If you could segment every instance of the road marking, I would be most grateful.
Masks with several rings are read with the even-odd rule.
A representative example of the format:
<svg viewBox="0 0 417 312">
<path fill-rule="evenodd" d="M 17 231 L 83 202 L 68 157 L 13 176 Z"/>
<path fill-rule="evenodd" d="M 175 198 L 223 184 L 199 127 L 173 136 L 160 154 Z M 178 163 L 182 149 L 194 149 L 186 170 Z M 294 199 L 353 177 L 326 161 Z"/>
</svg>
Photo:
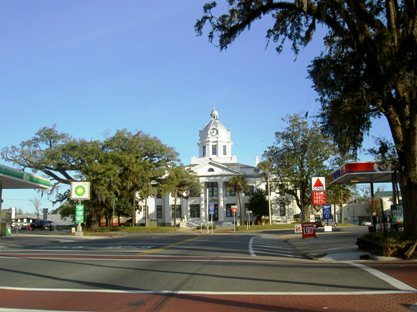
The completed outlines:
<svg viewBox="0 0 417 312">
<path fill-rule="evenodd" d="M 62 310 L 49 310 L 31 309 L 27 309 L 7 308 L 1 308 L 0 306 L 0 312 L 62 312 Z M 73 310 L 70 311 L 73 312 L 78 312 L 74 310 Z M 83 311 L 78 311 L 80 312 L 82 312 Z"/>
<path fill-rule="evenodd" d="M 256 296 L 279 296 L 283 295 L 298 296 L 315 296 L 313 295 L 322 296 L 320 295 L 329 296 L 352 295 L 352 296 L 375 295 L 404 294 L 413 293 L 417 293 L 417 290 L 392 290 L 370 291 L 338 291 L 332 292 L 328 291 L 322 292 L 278 292 L 274 291 L 268 292 L 263 291 L 259 292 L 247 291 L 185 291 L 159 290 L 151 290 L 147 291 L 141 290 L 126 290 L 104 289 L 78 289 L 56 288 L 34 288 L 10 287 L 0 286 L 0 290 L 17 291 L 49 292 L 84 293 L 97 293 L 120 294 L 164 295 L 178 294 L 179 295 L 217 295 Z"/>
<path fill-rule="evenodd" d="M 249 242 L 249 252 L 252 257 L 256 257 L 256 253 L 254 251 L 253 247 L 253 243 L 254 239 L 258 236 L 255 236 L 251 238 Z"/>
<path fill-rule="evenodd" d="M 361 269 L 373 275 L 389 284 L 402 291 L 404 291 L 417 292 L 417 289 L 414 288 L 409 285 L 402 282 L 382 272 L 372 268 L 359 263 L 351 263 L 352 265 Z"/>
</svg>

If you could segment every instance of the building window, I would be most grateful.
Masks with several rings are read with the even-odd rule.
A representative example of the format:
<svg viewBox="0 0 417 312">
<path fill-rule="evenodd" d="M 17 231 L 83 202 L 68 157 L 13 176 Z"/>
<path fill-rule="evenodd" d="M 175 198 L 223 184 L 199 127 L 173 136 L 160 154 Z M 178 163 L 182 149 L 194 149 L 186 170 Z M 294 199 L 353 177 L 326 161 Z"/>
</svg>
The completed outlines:
<svg viewBox="0 0 417 312">
<path fill-rule="evenodd" d="M 231 208 L 232 206 L 236 206 L 236 204 L 226 204 L 226 217 L 233 217 L 233 212 L 232 214 Z"/>
<path fill-rule="evenodd" d="M 228 196 L 236 196 L 236 192 L 234 187 L 228 184 L 230 183 L 226 182 L 224 184 L 225 195 Z"/>
<path fill-rule="evenodd" d="M 213 168 L 209 168 L 208 171 L 209 172 L 214 172 L 214 169 Z"/>
<path fill-rule="evenodd" d="M 227 154 L 227 146 L 225 145 L 223 145 L 223 155 L 226 156 Z"/>
<path fill-rule="evenodd" d="M 212 155 L 217 155 L 217 145 L 212 145 Z"/>
<path fill-rule="evenodd" d="M 191 188 L 189 192 L 189 196 L 192 197 L 200 197 L 200 191 L 195 188 Z"/>
<path fill-rule="evenodd" d="M 194 204 L 190 205 L 190 218 L 200 218 L 200 205 L 198 204 Z"/>
<path fill-rule="evenodd" d="M 182 217 L 181 214 L 181 205 L 176 205 L 176 218 L 180 218 Z M 172 218 L 174 218 L 174 211 L 175 205 L 172 205 Z"/>
<path fill-rule="evenodd" d="M 281 201 L 279 210 L 280 212 L 280 216 L 286 216 L 286 206 L 284 202 L 282 202 Z"/>
<path fill-rule="evenodd" d="M 218 197 L 218 183 L 216 182 L 207 182 L 207 185 L 208 193 L 210 197 Z"/>
<path fill-rule="evenodd" d="M 203 157 L 207 156 L 206 155 L 206 147 L 204 144 L 203 149 Z"/>
<path fill-rule="evenodd" d="M 157 205 L 157 219 L 162 219 L 162 205 Z"/>
</svg>

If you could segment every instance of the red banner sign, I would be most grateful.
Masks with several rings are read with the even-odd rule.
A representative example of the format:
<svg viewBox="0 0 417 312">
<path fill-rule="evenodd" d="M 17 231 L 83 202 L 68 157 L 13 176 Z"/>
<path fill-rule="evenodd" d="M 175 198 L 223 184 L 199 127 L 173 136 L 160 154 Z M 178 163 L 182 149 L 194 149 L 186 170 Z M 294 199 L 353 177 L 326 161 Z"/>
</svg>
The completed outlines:
<svg viewBox="0 0 417 312">
<path fill-rule="evenodd" d="M 326 191 L 313 191 L 312 194 L 312 205 L 325 205 L 326 203 Z"/>
</svg>

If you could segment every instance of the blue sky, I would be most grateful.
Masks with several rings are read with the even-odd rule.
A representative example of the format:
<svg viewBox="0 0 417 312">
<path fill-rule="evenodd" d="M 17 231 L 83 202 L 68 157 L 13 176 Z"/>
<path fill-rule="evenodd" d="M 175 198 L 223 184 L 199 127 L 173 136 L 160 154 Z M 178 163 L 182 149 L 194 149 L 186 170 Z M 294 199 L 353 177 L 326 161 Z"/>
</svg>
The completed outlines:
<svg viewBox="0 0 417 312">
<path fill-rule="evenodd" d="M 309 116 L 316 114 L 319 108 L 315 93 L 307 76 L 307 67 L 313 57 L 318 55 L 323 47 L 318 40 L 301 52 L 296 61 L 290 49 L 278 56 L 272 43 L 266 48 L 265 32 L 268 20 L 262 20 L 253 25 L 250 31 L 245 32 L 226 50 L 222 52 L 207 40 L 207 36 L 197 37 L 193 26 L 203 12 L 202 7 L 206 0 L 162 0 L 148 1 L 126 0 L 5 0 L 0 3 L 0 103 L 2 119 L 0 126 L 0 148 L 17 144 L 32 137 L 41 127 L 56 125 L 58 131 L 69 133 L 75 138 L 100 139 L 120 129 L 141 130 L 160 139 L 164 144 L 174 147 L 184 164 L 189 163 L 192 156 L 198 156 L 198 132 L 210 119 L 209 115 L 214 106 L 219 112 L 221 122 L 232 131 L 233 151 L 240 162 L 254 165 L 256 156 L 261 156 L 264 150 L 274 142 L 274 133 L 286 126 L 281 120 L 285 115 L 309 111 Z M 30 200 L 36 196 L 34 191 L 16 191 L 4 190 L 3 195 L 3 208 L 14 206 L 27 211 L 34 211 Z M 375 136 L 389 136 L 386 120 L 378 120 L 365 143 L 366 147 L 372 144 Z M 51 204 L 44 200 L 41 206 L 50 208 Z"/>
</svg>

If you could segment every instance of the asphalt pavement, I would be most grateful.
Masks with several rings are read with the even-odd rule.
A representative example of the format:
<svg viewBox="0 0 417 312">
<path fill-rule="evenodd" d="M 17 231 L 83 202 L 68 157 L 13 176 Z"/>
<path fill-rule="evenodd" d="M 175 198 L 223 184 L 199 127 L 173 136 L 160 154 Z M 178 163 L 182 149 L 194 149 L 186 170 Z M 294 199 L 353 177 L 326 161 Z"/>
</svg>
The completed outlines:
<svg viewBox="0 0 417 312">
<path fill-rule="evenodd" d="M 316 237 L 302 239 L 301 234 L 295 234 L 288 238 L 288 242 L 297 249 L 311 258 L 327 261 L 345 261 L 362 260 L 367 258 L 376 260 L 376 257 L 364 251 L 361 251 L 356 244 L 357 239 L 368 232 L 368 228 L 359 226 L 342 226 L 334 228 L 331 232 L 324 232 L 323 228 L 317 229 Z"/>
</svg>

